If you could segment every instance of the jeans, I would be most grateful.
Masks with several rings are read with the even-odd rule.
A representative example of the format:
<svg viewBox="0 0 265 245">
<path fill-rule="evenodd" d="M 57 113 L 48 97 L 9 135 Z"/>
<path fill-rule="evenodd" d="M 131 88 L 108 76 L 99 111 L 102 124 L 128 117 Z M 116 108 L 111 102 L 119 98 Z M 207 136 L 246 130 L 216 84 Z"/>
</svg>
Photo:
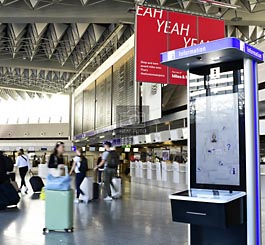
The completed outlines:
<svg viewBox="0 0 265 245">
<path fill-rule="evenodd" d="M 103 170 L 98 169 L 98 183 L 102 183 L 102 176 Z"/>
<path fill-rule="evenodd" d="M 81 193 L 83 195 L 84 194 L 82 190 L 81 191 L 80 187 L 83 181 L 86 176 L 86 174 L 84 173 L 76 173 L 76 192 L 77 190 L 76 194 L 77 200 L 79 197 Z"/>
<path fill-rule="evenodd" d="M 21 189 L 24 185 L 26 187 L 25 177 L 28 171 L 28 167 L 27 166 L 19 168 L 19 172 L 21 179 L 21 185 L 20 187 Z"/>
<path fill-rule="evenodd" d="M 106 168 L 104 171 L 104 183 L 105 191 L 106 195 L 110 197 L 112 196 L 111 191 L 110 185 L 112 185 L 112 186 L 115 191 L 115 188 L 112 182 L 112 179 L 116 176 L 117 172 L 116 169 L 110 168 Z"/>
</svg>

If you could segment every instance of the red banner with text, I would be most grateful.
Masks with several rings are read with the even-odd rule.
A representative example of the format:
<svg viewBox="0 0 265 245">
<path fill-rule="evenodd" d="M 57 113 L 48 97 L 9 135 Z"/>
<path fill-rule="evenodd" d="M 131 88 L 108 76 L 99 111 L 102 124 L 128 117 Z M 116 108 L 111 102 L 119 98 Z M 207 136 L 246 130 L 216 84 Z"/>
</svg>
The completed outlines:
<svg viewBox="0 0 265 245">
<path fill-rule="evenodd" d="M 140 6 L 138 5 L 136 15 L 136 76 L 136 80 L 140 82 L 147 82 L 162 83 L 186 85 L 186 72 L 180 71 L 176 69 L 169 68 L 160 64 L 160 53 L 179 48 L 186 47 L 213 40 L 219 39 L 225 37 L 225 26 L 224 21 L 195 15 L 187 14 Z"/>
</svg>

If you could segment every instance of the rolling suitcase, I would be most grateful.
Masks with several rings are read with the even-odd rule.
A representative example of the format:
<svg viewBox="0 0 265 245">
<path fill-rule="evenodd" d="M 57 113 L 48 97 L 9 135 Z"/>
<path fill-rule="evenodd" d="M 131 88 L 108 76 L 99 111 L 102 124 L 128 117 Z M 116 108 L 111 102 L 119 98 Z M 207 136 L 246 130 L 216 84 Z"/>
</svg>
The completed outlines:
<svg viewBox="0 0 265 245">
<path fill-rule="evenodd" d="M 44 186 L 44 184 L 42 180 L 39 176 L 32 176 L 29 181 L 33 190 L 34 194 L 35 193 L 39 192 L 39 194 Z"/>
<path fill-rule="evenodd" d="M 112 184 L 114 185 L 114 189 L 112 185 L 111 186 L 111 191 L 113 198 L 120 198 L 122 195 L 121 177 L 114 177 L 112 180 Z"/>
<path fill-rule="evenodd" d="M 79 198 L 81 200 L 87 203 L 93 199 L 93 177 L 86 177 L 83 181 L 80 187 L 81 190 L 83 191 L 84 195 L 81 194 Z"/>
<path fill-rule="evenodd" d="M 73 205 L 74 195 L 73 190 L 65 191 L 61 191 L 47 190 L 46 188 L 45 193 L 46 197 L 45 202 L 45 227 L 43 230 L 44 233 L 48 233 L 50 231 L 58 231 L 73 232 Z"/>
<path fill-rule="evenodd" d="M 94 200 L 99 199 L 99 184 L 97 183 L 93 183 L 93 198 Z"/>
<path fill-rule="evenodd" d="M 7 206 L 5 207 L 11 206 L 15 206 L 19 203 L 20 199 L 20 198 L 17 192 L 13 186 L 12 185 L 12 184 L 7 182 L 0 185 L 0 191 L 3 201 L 2 207 L 4 203 Z"/>
</svg>

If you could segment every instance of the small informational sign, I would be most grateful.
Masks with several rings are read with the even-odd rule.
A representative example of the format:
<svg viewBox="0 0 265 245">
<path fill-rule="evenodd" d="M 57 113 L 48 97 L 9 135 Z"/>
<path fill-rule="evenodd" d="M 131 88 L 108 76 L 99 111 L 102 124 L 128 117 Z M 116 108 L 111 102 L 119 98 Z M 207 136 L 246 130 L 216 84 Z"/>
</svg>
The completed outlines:
<svg viewBox="0 0 265 245">
<path fill-rule="evenodd" d="M 77 149 L 77 147 L 76 146 L 72 146 L 71 149 L 71 151 L 76 151 Z"/>
<path fill-rule="evenodd" d="M 220 77 L 220 67 L 213 67 L 215 68 L 211 68 L 210 71 L 210 78 L 213 79 L 219 79 Z"/>
</svg>

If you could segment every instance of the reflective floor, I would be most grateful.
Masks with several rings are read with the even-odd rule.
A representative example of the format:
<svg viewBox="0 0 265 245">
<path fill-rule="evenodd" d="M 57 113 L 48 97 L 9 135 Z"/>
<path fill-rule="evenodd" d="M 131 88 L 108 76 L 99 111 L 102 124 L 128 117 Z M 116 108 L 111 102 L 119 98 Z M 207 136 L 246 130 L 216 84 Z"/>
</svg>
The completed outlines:
<svg viewBox="0 0 265 245">
<path fill-rule="evenodd" d="M 182 245 L 187 244 L 187 226 L 182 224 L 172 223 L 171 218 L 170 204 L 167 197 L 171 190 L 137 184 L 131 184 L 127 181 L 123 181 L 124 195 L 123 199 L 108 202 L 101 200 L 85 204 L 80 204 L 75 206 L 75 232 L 70 234 L 56 232 L 43 235 L 42 230 L 44 227 L 44 201 L 38 200 L 33 200 L 31 195 L 23 196 L 18 209 L 9 210 L 0 212 L 0 244 L 3 245 L 33 245 L 82 244 L 89 244 L 93 245 L 102 244 L 112 245 L 116 244 L 129 245 L 159 245 Z"/>
<path fill-rule="evenodd" d="M 177 190 L 171 190 L 139 184 L 132 184 L 127 181 L 123 182 L 124 195 L 122 199 L 110 202 L 106 202 L 102 200 L 92 202 L 88 204 L 80 204 L 75 206 L 75 232 L 69 234 L 57 232 L 50 233 L 46 235 L 41 234 L 44 227 L 44 201 L 32 199 L 32 195 L 23 196 L 18 208 L 0 212 L 0 245 L 43 245 L 76 244 L 81 245 L 85 244 L 98 245 L 100 244 L 115 245 L 187 245 L 188 230 L 186 225 L 171 222 L 171 216 L 170 205 L 167 195 Z M 265 176 L 262 176 L 262 213 L 265 221 L 265 206 L 264 198 Z M 265 223 L 263 221 L 263 235 L 265 233 Z M 265 244 L 265 236 L 263 236 L 263 244 Z"/>
</svg>

